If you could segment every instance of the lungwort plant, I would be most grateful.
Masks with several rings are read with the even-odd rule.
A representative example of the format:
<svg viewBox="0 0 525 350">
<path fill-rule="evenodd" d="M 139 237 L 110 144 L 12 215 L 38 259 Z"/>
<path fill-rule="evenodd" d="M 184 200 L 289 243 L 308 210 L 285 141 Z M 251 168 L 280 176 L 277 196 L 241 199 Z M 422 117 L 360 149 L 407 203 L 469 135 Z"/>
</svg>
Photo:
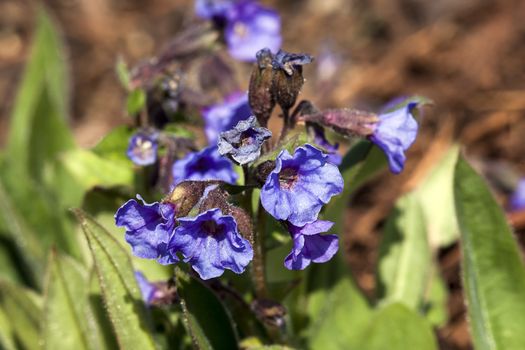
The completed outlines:
<svg viewBox="0 0 525 350">
<path fill-rule="evenodd" d="M 484 182 L 453 145 L 419 186 L 399 198 L 384 226 L 377 267 L 376 296 L 370 300 L 359 290 L 345 261 L 343 235 L 345 228 L 344 215 L 356 192 L 382 171 L 403 172 L 407 151 L 417 138 L 419 112 L 430 101 L 419 96 L 401 99 L 376 112 L 351 109 L 317 109 L 315 101 L 299 100 L 305 66 L 315 63 L 313 56 L 281 50 L 280 17 L 276 12 L 252 0 L 196 1 L 195 12 L 201 18 L 181 33 L 158 55 L 130 69 L 121 59 L 117 65 L 118 75 L 127 94 L 126 109 L 131 125 L 116 128 L 91 149 L 77 148 L 68 125 L 68 88 L 62 41 L 47 13 L 40 11 L 30 55 L 12 113 L 9 139 L 1 155 L 0 190 L 0 348 L 7 349 L 292 349 L 437 349 L 436 330 L 447 322 L 447 289 L 436 262 L 436 251 L 459 240 L 462 254 L 462 278 L 472 340 L 477 349 L 525 349 L 525 272 L 521 254 L 503 213 Z M 244 65 L 235 59 L 252 63 L 251 75 L 241 83 L 249 86 L 247 93 L 237 88 L 233 65 Z M 271 134 L 281 118 L 282 129 Z"/>
</svg>

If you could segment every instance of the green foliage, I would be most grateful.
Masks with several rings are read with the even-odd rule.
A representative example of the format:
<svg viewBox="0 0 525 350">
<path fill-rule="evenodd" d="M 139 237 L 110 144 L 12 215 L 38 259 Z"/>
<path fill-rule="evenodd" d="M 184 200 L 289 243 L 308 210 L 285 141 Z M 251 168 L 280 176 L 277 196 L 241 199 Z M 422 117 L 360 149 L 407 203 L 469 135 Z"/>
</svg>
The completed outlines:
<svg viewBox="0 0 525 350">
<path fill-rule="evenodd" d="M 102 227 L 81 211 L 76 209 L 75 213 L 81 225 L 89 244 L 101 288 L 102 294 L 118 340 L 119 346 L 123 349 L 156 349 L 151 335 L 149 320 L 141 294 L 136 282 L 130 258 L 123 247 Z"/>
<path fill-rule="evenodd" d="M 10 344 L 17 344 L 20 348 L 28 350 L 39 348 L 40 322 L 42 311 L 40 298 L 31 291 L 5 281 L 0 281 L 0 322 L 6 323 L 6 328 L 2 327 L 0 338 L 2 345 L 10 346 Z"/>
<path fill-rule="evenodd" d="M 45 295 L 42 331 L 43 348 L 48 349 L 100 349 L 104 348 L 101 337 L 96 326 L 94 317 L 90 307 L 88 296 L 89 291 L 87 287 L 88 275 L 78 263 L 70 258 L 53 252 L 48 266 L 49 268 Z"/>
<path fill-rule="evenodd" d="M 126 103 L 127 113 L 131 116 L 133 116 L 137 114 L 145 107 L 146 101 L 146 94 L 143 89 L 138 88 L 132 91 L 131 91 L 127 98 Z"/>
<path fill-rule="evenodd" d="M 237 338 L 232 325 L 230 316 L 220 301 L 208 287 L 204 286 L 201 282 L 185 273 L 180 268 L 176 268 L 175 273 L 177 289 L 184 317 L 184 324 L 191 338 L 195 349 L 233 349 L 237 348 Z"/>
<path fill-rule="evenodd" d="M 385 227 L 383 239 L 379 254 L 378 281 L 379 296 L 387 303 L 398 302 L 414 310 L 420 310 L 424 292 L 430 276 L 431 256 L 430 250 L 425 229 L 424 217 L 416 197 L 412 193 L 399 200 Z"/>
<path fill-rule="evenodd" d="M 437 349 L 436 341 L 432 329 L 426 320 L 402 304 L 394 303 L 377 310 L 374 316 L 370 321 L 366 329 L 361 335 L 360 340 L 355 348 L 362 350 L 380 350 L 387 349 L 391 350 L 420 349 L 428 350 Z"/>
<path fill-rule="evenodd" d="M 503 213 L 484 182 L 464 159 L 460 157 L 455 167 L 454 192 L 459 225 L 461 232 L 461 240 L 463 281 L 467 302 L 471 330 L 476 349 L 525 349 L 525 334 L 522 329 L 525 322 L 525 270 L 521 254 Z"/>
</svg>

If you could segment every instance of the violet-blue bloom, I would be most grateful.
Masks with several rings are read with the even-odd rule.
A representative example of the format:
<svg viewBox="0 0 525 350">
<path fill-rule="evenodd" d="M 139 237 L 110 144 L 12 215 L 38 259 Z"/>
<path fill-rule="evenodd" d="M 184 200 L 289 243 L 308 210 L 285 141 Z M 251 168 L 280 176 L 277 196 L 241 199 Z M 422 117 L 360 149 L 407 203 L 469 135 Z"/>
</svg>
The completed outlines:
<svg viewBox="0 0 525 350">
<path fill-rule="evenodd" d="M 261 202 L 266 211 L 279 220 L 286 220 L 296 226 L 302 226 L 315 221 L 323 205 L 329 202 L 331 197 L 342 192 L 344 184 L 341 174 L 336 166 L 328 161 L 328 156 L 324 154 L 318 149 L 308 144 L 296 149 L 292 157 L 287 150 L 281 151 L 275 162 L 275 168 L 268 176 L 264 185 L 261 190 Z"/>
<path fill-rule="evenodd" d="M 240 121 L 233 129 L 220 133 L 218 144 L 218 150 L 221 155 L 228 155 L 239 164 L 242 165 L 249 163 L 257 159 L 260 156 L 262 143 L 267 139 L 271 137 L 272 133 L 267 129 L 263 127 L 258 127 L 256 116 L 251 116 L 249 119 Z"/>
<path fill-rule="evenodd" d="M 216 146 L 210 146 L 198 152 L 190 153 L 183 158 L 175 162 L 172 167 L 173 185 L 174 186 L 185 180 L 203 181 L 208 180 L 220 180 L 231 184 L 235 183 L 238 177 L 237 173 L 234 171 L 232 162 L 219 154 Z"/>
<path fill-rule="evenodd" d="M 158 289 L 156 285 L 153 283 L 149 282 L 142 272 L 138 271 L 135 271 L 135 277 L 136 279 L 144 301 L 149 306 L 152 302 Z"/>
<path fill-rule="evenodd" d="M 522 178 L 518 183 L 518 184 L 510 199 L 510 207 L 512 211 L 517 211 L 525 209 L 525 178 Z"/>
<path fill-rule="evenodd" d="M 369 136 L 369 139 L 382 149 L 388 160 L 391 172 L 397 174 L 403 170 L 406 159 L 405 152 L 412 144 L 416 138 L 418 130 L 418 125 L 411 112 L 417 105 L 417 103 L 408 103 L 406 106 L 392 112 L 379 115 L 379 121 L 375 126 L 373 134 Z"/>
<path fill-rule="evenodd" d="M 326 232 L 332 227 L 334 223 L 329 221 L 318 220 L 302 227 L 298 227 L 288 223 L 287 226 L 293 240 L 293 247 L 291 252 L 285 259 L 284 266 L 291 270 L 302 270 L 312 263 L 323 263 L 328 261 L 338 252 L 338 236 L 333 234 L 328 234 L 322 235 L 321 233 Z"/>
<path fill-rule="evenodd" d="M 171 264 L 178 260 L 176 256 L 171 256 L 167 251 L 167 244 L 173 232 L 175 224 L 175 209 L 173 205 L 169 203 L 161 203 L 155 202 L 151 204 L 146 203 L 138 194 L 137 198 L 142 201 L 142 205 L 133 199 L 129 200 L 122 206 L 118 210 L 115 215 L 115 221 L 117 226 L 126 228 L 125 240 L 131 245 L 134 256 L 149 259 L 155 259 L 162 264 Z"/>
<path fill-rule="evenodd" d="M 338 153 L 339 143 L 332 144 L 327 140 L 325 136 L 324 129 L 320 127 L 314 127 L 314 143 L 324 148 L 327 152 L 329 162 L 338 166 L 342 163 L 342 156 Z"/>
<path fill-rule="evenodd" d="M 248 100 L 248 95 L 245 93 L 234 93 L 227 97 L 224 102 L 206 108 L 202 111 L 205 123 L 205 134 L 210 144 L 214 144 L 217 142 L 219 134 L 224 131 L 229 130 L 235 126 L 239 121 L 247 119 L 252 115 Z"/>
<path fill-rule="evenodd" d="M 242 273 L 253 257 L 253 250 L 248 240 L 240 235 L 235 219 L 229 215 L 223 215 L 220 209 L 215 208 L 206 211 L 195 217 L 189 217 L 179 218 L 179 225 L 171 239 L 169 245 L 170 251 L 179 252 L 184 256 L 184 262 L 188 262 L 203 280 L 221 276 L 226 268 L 238 274 Z"/>
<path fill-rule="evenodd" d="M 236 0 L 195 0 L 195 9 L 196 15 L 204 19 L 211 19 L 215 18 L 219 19 L 223 19 L 230 8 L 235 4 Z"/>
<path fill-rule="evenodd" d="M 157 134 L 150 134 L 143 132 L 137 132 L 130 138 L 127 151 L 127 155 L 130 160 L 134 163 L 138 165 L 143 166 L 154 164 L 157 158 L 157 151 L 158 147 L 157 142 Z"/>
<path fill-rule="evenodd" d="M 313 61 L 313 57 L 307 54 L 299 54 L 289 53 L 280 49 L 275 55 L 272 61 L 272 67 L 276 70 L 280 69 L 284 70 L 287 74 L 291 76 L 294 70 L 303 65 L 309 64 Z"/>
<path fill-rule="evenodd" d="M 275 52 L 280 48 L 282 40 L 280 32 L 281 26 L 280 16 L 276 12 L 253 1 L 247 0 L 240 0 L 234 6 L 230 7 L 227 13 L 225 33 L 225 37 L 229 52 L 231 56 L 239 60 L 246 61 L 255 61 L 257 52 L 261 49 L 266 47 Z"/>
</svg>

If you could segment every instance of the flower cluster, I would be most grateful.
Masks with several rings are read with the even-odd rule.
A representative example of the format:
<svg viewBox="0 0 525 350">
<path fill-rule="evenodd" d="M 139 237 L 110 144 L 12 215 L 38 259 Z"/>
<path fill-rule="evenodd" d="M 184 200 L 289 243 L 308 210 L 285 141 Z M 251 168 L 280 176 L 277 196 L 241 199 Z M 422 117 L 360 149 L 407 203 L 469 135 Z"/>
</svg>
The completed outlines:
<svg viewBox="0 0 525 350">
<path fill-rule="evenodd" d="M 127 156 L 140 165 L 157 164 L 158 174 L 169 174 L 169 195 L 161 201 L 148 204 L 140 196 L 125 203 L 115 214 L 116 225 L 125 228 L 125 238 L 136 257 L 156 260 L 161 264 L 188 263 L 203 280 L 220 277 L 226 269 L 241 275 L 264 247 L 253 247 L 259 242 L 255 237 L 265 232 L 261 228 L 264 212 L 276 219 L 291 238 L 293 248 L 284 260 L 284 267 L 293 270 L 303 270 L 311 264 L 328 262 L 337 252 L 339 245 L 338 235 L 326 233 L 331 230 L 333 222 L 322 220 L 321 210 L 333 197 L 343 193 L 344 181 L 339 168 L 342 158 L 338 151 L 339 145 L 330 143 L 325 135 L 325 128 L 329 128 L 342 136 L 366 138 L 383 150 L 394 173 L 402 171 L 406 159 L 405 152 L 415 140 L 418 127 L 412 113 L 417 103 L 407 103 L 400 108 L 379 114 L 348 109 L 320 111 L 309 101 L 302 101 L 294 108 L 304 82 L 302 66 L 313 61 L 313 56 L 276 50 L 280 44 L 271 45 L 267 43 L 275 33 L 268 30 L 278 17 L 272 12 L 249 0 L 222 0 L 216 1 L 197 1 L 196 10 L 198 15 L 224 27 L 231 54 L 241 59 L 256 58 L 257 63 L 253 67 L 248 94 L 236 93 L 227 96 L 223 102 L 197 108 L 202 112 L 207 146 L 199 149 L 193 141 L 186 145 L 179 139 L 166 139 L 166 131 L 145 126 L 131 138 Z M 276 105 L 282 110 L 283 126 L 279 140 L 270 140 L 272 133 L 266 127 Z M 147 304 L 160 298 L 155 285 L 149 284 L 141 275 L 137 275 Z M 254 193 L 259 193 L 259 208 L 254 208 Z M 168 152 L 158 152 L 158 140 L 164 140 L 162 146 Z M 255 261 L 254 271 L 259 271 L 261 262 Z M 259 45 L 270 46 L 261 51 Z M 158 159 L 162 153 L 167 153 L 166 157 Z M 298 138 L 302 132 L 306 139 Z"/>
<path fill-rule="evenodd" d="M 234 58 L 244 61 L 254 61 L 256 52 L 262 48 L 267 47 L 275 52 L 280 48 L 282 40 L 280 33 L 281 24 L 279 15 L 274 11 L 261 5 L 254 0 L 197 0 L 195 6 L 196 14 L 200 17 L 206 19 L 212 19 L 219 27 L 224 27 L 224 37 L 230 53 Z"/>
<path fill-rule="evenodd" d="M 160 203 L 156 202 L 151 204 L 145 202 L 141 204 L 134 200 L 130 200 L 121 207 L 115 215 L 116 225 L 126 228 L 126 241 L 130 244 L 134 255 L 142 258 L 155 259 L 162 264 L 171 264 L 182 260 L 191 264 L 194 270 L 204 279 L 219 277 L 226 268 L 236 273 L 242 273 L 253 257 L 253 252 L 250 242 L 240 234 L 235 218 L 231 215 L 224 213 L 218 208 L 205 210 L 194 216 L 177 217 L 177 203 L 173 203 L 168 200 Z M 203 193 L 203 197 L 209 196 L 216 189 L 216 185 L 210 185 Z M 200 200 L 195 206 L 199 206 L 204 201 Z"/>
</svg>

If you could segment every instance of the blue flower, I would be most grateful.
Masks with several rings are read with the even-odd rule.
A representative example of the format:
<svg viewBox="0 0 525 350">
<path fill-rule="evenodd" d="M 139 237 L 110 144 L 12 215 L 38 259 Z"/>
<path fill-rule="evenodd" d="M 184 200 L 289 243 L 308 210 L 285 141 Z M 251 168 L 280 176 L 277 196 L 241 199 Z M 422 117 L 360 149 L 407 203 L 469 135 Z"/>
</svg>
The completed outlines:
<svg viewBox="0 0 525 350">
<path fill-rule="evenodd" d="M 220 132 L 232 129 L 239 121 L 247 119 L 252 115 L 248 102 L 248 95 L 243 93 L 234 93 L 226 98 L 226 100 L 222 103 L 208 107 L 203 110 L 203 115 L 205 122 L 205 134 L 210 144 L 216 144 Z"/>
<path fill-rule="evenodd" d="M 288 223 L 287 226 L 293 240 L 293 247 L 291 252 L 285 259 L 284 266 L 291 270 L 302 270 L 312 263 L 323 263 L 328 261 L 338 252 L 338 236 L 333 234 L 320 235 L 320 233 L 328 231 L 333 226 L 333 222 L 318 220 L 302 227 L 298 227 Z"/>
<path fill-rule="evenodd" d="M 227 11 L 234 5 L 235 1 L 233 0 L 195 0 L 195 9 L 196 15 L 204 19 L 212 19 L 214 18 L 219 19 L 223 19 L 226 15 Z"/>
<path fill-rule="evenodd" d="M 517 211 L 525 209 L 525 178 L 522 178 L 519 182 L 517 186 L 510 199 L 510 207 L 512 211 Z"/>
<path fill-rule="evenodd" d="M 237 173 L 234 171 L 232 162 L 223 157 L 219 154 L 216 146 L 210 146 L 198 152 L 190 153 L 183 158 L 175 162 L 172 167 L 173 185 L 176 185 L 185 180 L 203 181 L 208 180 L 220 180 L 229 183 L 235 183 L 238 177 Z"/>
<path fill-rule="evenodd" d="M 128 158 L 134 163 L 141 166 L 149 165 L 154 164 L 157 158 L 157 151 L 158 147 L 157 142 L 157 134 L 150 134 L 143 132 L 138 132 L 131 137 L 129 141 L 127 152 Z"/>
<path fill-rule="evenodd" d="M 155 202 L 151 204 L 146 203 L 138 194 L 136 197 L 144 203 L 140 205 L 136 200 L 132 199 L 119 208 L 115 215 L 115 221 L 117 226 L 126 228 L 125 240 L 131 245 L 133 254 L 138 257 L 149 259 L 155 259 L 162 264 L 170 264 L 178 261 L 177 256 L 171 256 L 167 251 L 167 244 L 173 232 L 175 224 L 175 209 L 172 204 Z"/>
<path fill-rule="evenodd" d="M 218 150 L 221 155 L 228 155 L 239 164 L 243 165 L 251 162 L 257 159 L 260 155 L 262 145 L 265 140 L 271 137 L 272 133 L 267 129 L 262 127 L 258 127 L 255 116 L 251 116 L 249 119 L 241 121 L 232 129 L 221 133 L 218 142 Z"/>
<path fill-rule="evenodd" d="M 314 143 L 324 148 L 327 152 L 329 162 L 338 166 L 342 163 L 342 156 L 338 153 L 339 143 L 332 144 L 327 140 L 325 136 L 324 129 L 320 127 L 314 127 Z"/>
<path fill-rule="evenodd" d="M 135 271 L 135 277 L 136 279 L 144 301 L 147 305 L 151 305 L 156 293 L 158 290 L 157 286 L 153 283 L 150 283 L 146 278 L 143 273 L 139 271 Z"/>
<path fill-rule="evenodd" d="M 405 152 L 412 144 L 416 138 L 418 129 L 418 125 L 411 112 L 417 105 L 417 103 L 409 103 L 404 107 L 392 112 L 379 115 L 379 121 L 374 127 L 375 129 L 369 139 L 382 149 L 385 154 L 386 154 L 391 172 L 398 174 L 403 170 L 406 159 Z"/>
<path fill-rule="evenodd" d="M 329 202 L 331 197 L 342 192 L 344 184 L 343 179 L 337 167 L 328 161 L 328 156 L 324 154 L 318 149 L 306 143 L 305 145 L 297 148 L 292 157 L 287 150 L 283 150 L 276 159 L 274 170 L 269 174 L 261 191 L 261 202 L 266 211 L 279 220 L 286 220 L 296 226 L 302 226 L 315 221 L 323 205 Z"/>
<path fill-rule="evenodd" d="M 293 74 L 294 70 L 301 69 L 302 66 L 310 63 L 313 61 L 313 57 L 307 54 L 299 54 L 289 53 L 280 49 L 275 55 L 272 61 L 272 65 L 273 69 L 278 70 L 280 69 L 286 72 L 286 74 L 290 76 Z"/>
<path fill-rule="evenodd" d="M 253 251 L 249 241 L 240 235 L 235 219 L 229 215 L 223 215 L 220 209 L 215 208 L 206 211 L 195 217 L 189 217 L 179 218 L 179 224 L 169 243 L 170 251 L 182 253 L 185 262 L 189 263 L 202 279 L 208 279 L 221 276 L 226 268 L 238 274 L 242 273 L 253 257 Z"/>
<path fill-rule="evenodd" d="M 257 52 L 261 49 L 266 47 L 275 52 L 280 48 L 282 40 L 280 33 L 281 25 L 280 18 L 277 12 L 262 6 L 254 1 L 246 0 L 241 0 L 227 10 L 226 20 L 225 37 L 229 52 L 231 56 L 239 60 L 246 61 L 255 61 Z"/>
</svg>

